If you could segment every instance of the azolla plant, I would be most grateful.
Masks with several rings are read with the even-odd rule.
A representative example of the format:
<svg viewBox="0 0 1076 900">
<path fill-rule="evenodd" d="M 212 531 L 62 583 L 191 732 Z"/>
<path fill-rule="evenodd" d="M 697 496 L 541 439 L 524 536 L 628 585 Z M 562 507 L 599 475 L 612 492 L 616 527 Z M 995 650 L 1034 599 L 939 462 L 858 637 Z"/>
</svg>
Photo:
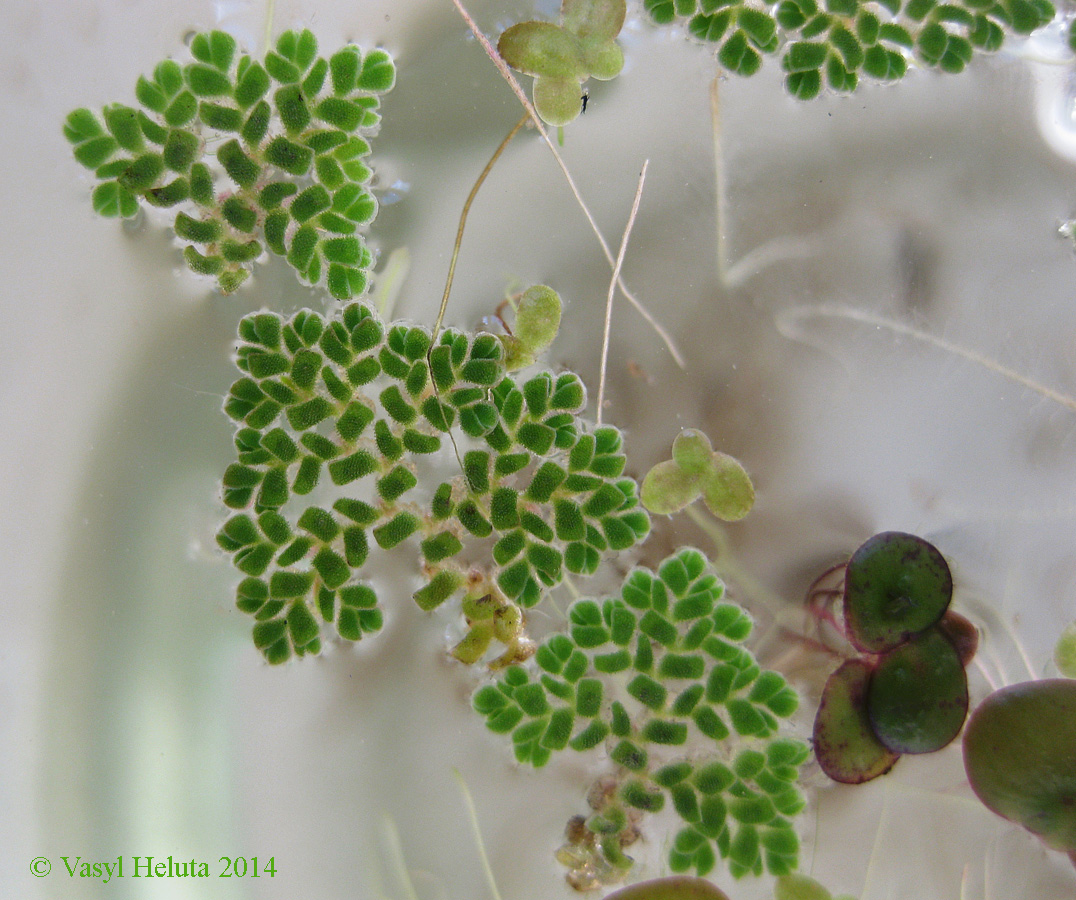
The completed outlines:
<svg viewBox="0 0 1076 900">
<path fill-rule="evenodd" d="M 495 335 L 444 331 L 435 341 L 428 330 L 398 324 L 387 328 L 368 305 L 355 303 L 330 320 L 305 310 L 287 320 L 267 312 L 243 319 L 237 362 L 244 375 L 232 387 L 225 409 L 239 426 L 235 439 L 237 458 L 224 475 L 224 503 L 234 511 L 217 538 L 246 576 L 237 589 L 239 608 L 255 617 L 254 641 L 271 663 L 320 650 L 322 623 L 350 642 L 379 629 L 382 620 L 376 588 L 362 576 L 370 554 L 410 544 L 421 583 L 412 598 L 428 611 L 459 594 L 470 630 L 453 652 L 460 661 L 476 662 L 495 639 L 505 646 L 504 665 L 532 652 L 523 630 L 523 610 L 534 606 L 567 575 L 593 575 L 605 555 L 633 548 L 649 532 L 649 517 L 639 505 L 637 483 L 626 476 L 621 434 L 611 426 L 592 428 L 580 418 L 587 392 L 575 374 L 540 372 L 522 380 L 507 373 L 504 344 Z M 316 491 L 320 503 L 303 502 Z"/>
<path fill-rule="evenodd" d="M 948 610 L 953 588 L 949 567 L 939 551 L 925 540 L 902 532 L 886 532 L 872 537 L 858 548 L 843 568 L 843 585 L 839 590 L 815 592 L 812 601 L 839 594 L 841 619 L 832 619 L 859 655 L 844 661 L 825 684 L 814 726 L 814 749 L 822 769 L 835 781 L 859 784 L 889 771 L 902 754 L 930 753 L 946 746 L 958 735 L 967 714 L 969 698 L 965 667 L 974 654 L 977 635 L 970 623 Z"/>
<path fill-rule="evenodd" d="M 784 874 L 796 869 L 799 843 L 791 820 L 806 803 L 796 784 L 808 746 L 780 734 L 780 722 L 797 710 L 798 696 L 779 673 L 762 669 L 744 645 L 753 625 L 742 608 L 724 599 L 724 586 L 698 550 L 680 550 L 653 571 L 640 567 L 630 573 L 617 597 L 578 600 L 568 611 L 569 628 L 543 642 L 529 665 L 509 667 L 494 683 L 478 690 L 472 702 L 491 730 L 510 735 L 518 762 L 543 767 L 554 754 L 568 748 L 580 754 L 606 748 L 611 769 L 589 792 L 590 813 L 569 823 L 567 842 L 558 854 L 575 886 L 588 887 L 619 878 L 632 863 L 623 850 L 637 838 L 640 817 L 670 805 L 682 822 L 668 855 L 672 871 L 708 873 L 720 857 L 728 860 L 731 874 Z"/>
<path fill-rule="evenodd" d="M 285 258 L 306 282 L 325 285 L 332 297 L 347 298 L 364 293 L 373 259 L 360 232 L 376 215 L 377 203 L 370 189 L 369 140 L 380 124 L 380 95 L 394 87 L 395 70 L 391 57 L 381 49 L 365 52 L 350 44 L 327 59 L 318 56 L 315 36 L 308 30 L 284 33 L 261 62 L 238 52 L 234 37 L 218 30 L 193 36 L 190 62 L 162 61 L 150 76 L 139 77 L 135 92 L 140 108 L 117 103 L 106 106 L 99 115 L 83 107 L 69 114 L 63 130 L 79 163 L 92 170 L 99 183 L 92 193 L 93 208 L 103 216 L 133 217 L 142 205 L 177 209 L 172 226 L 192 271 L 214 276 L 225 293 L 234 290 L 247 279 L 254 263 L 268 251 Z"/>
</svg>

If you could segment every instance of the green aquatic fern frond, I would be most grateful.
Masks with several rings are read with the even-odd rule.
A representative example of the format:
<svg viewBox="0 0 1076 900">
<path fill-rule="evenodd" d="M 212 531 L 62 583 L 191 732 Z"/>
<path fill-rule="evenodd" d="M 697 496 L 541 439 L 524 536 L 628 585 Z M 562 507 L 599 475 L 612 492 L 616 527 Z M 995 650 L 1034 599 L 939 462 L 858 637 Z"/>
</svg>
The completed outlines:
<svg viewBox="0 0 1076 900">
<path fill-rule="evenodd" d="M 195 35 L 190 44 L 192 62 L 163 61 L 150 76 L 139 77 L 135 91 L 139 108 L 112 103 L 98 115 L 85 108 L 70 113 L 63 129 L 78 162 L 93 170 L 98 183 L 91 196 L 95 211 L 106 216 L 133 217 L 142 205 L 177 209 L 173 226 L 191 270 L 215 277 L 225 294 L 239 288 L 266 250 L 283 257 L 308 284 L 324 284 L 333 296 L 344 300 L 364 293 L 373 259 L 361 233 L 377 214 L 377 202 L 370 190 L 369 141 L 380 124 L 380 95 L 392 88 L 396 75 L 391 57 L 382 49 L 365 52 L 350 44 L 327 59 L 319 57 L 312 32 L 285 32 L 262 62 L 239 52 L 235 39 L 220 30 Z"/>
<path fill-rule="evenodd" d="M 570 608 L 568 630 L 545 640 L 528 666 L 516 665 L 474 695 L 473 705 L 494 732 L 510 735 L 517 761 L 540 768 L 565 747 L 580 752 L 605 747 L 618 770 L 606 787 L 591 793 L 593 811 L 561 857 L 594 865 L 584 849 L 590 847 L 615 869 L 631 865 L 621 848 L 639 815 L 671 804 L 683 822 L 669 854 L 671 870 L 709 872 L 719 857 L 727 859 L 732 874 L 783 874 L 796 869 L 799 843 L 790 820 L 805 806 L 796 784 L 800 766 L 808 756 L 806 744 L 780 735 L 781 722 L 797 709 L 798 695 L 779 673 L 763 670 L 743 644 L 753 626 L 745 611 L 724 598 L 724 586 L 699 550 L 684 549 L 665 560 L 656 572 L 641 567 L 630 572 L 617 598 L 579 600 Z"/>
<path fill-rule="evenodd" d="M 694 39 L 716 45 L 719 62 L 728 70 L 747 76 L 759 70 L 764 56 L 780 56 L 789 92 L 803 100 L 817 96 L 825 85 L 841 93 L 855 90 L 862 76 L 880 82 L 899 81 L 913 64 L 950 73 L 960 73 L 977 53 L 997 51 L 1008 37 L 1025 37 L 1054 19 L 1056 7 L 1048 0 L 958 0 L 949 3 L 933 0 L 772 0 L 757 4 L 734 0 L 645 0 L 644 5 L 655 24 L 684 23 Z"/>
<path fill-rule="evenodd" d="M 245 577 L 238 587 L 237 606 L 256 618 L 254 641 L 271 663 L 320 649 L 323 623 L 350 642 L 379 629 L 383 618 L 373 584 L 361 575 L 371 555 L 405 545 L 414 548 L 414 572 L 423 579 L 413 599 L 426 611 L 459 594 L 469 630 L 453 652 L 462 662 L 478 662 L 495 640 L 506 647 L 501 665 L 523 658 L 533 649 L 524 631 L 524 610 L 535 605 L 568 574 L 592 575 L 606 556 L 635 546 L 649 531 L 649 518 L 639 504 L 637 482 L 625 476 L 621 434 L 613 427 L 592 428 L 581 418 L 587 392 L 576 374 L 542 372 L 525 379 L 507 373 L 503 343 L 494 335 L 445 330 L 432 347 L 429 330 L 397 324 L 386 327 L 368 305 L 353 302 L 328 320 L 306 309 L 287 320 L 273 313 L 257 313 L 241 320 L 236 362 L 244 374 L 231 388 L 224 410 L 239 426 L 235 439 L 237 458 L 223 476 L 223 503 L 233 512 L 217 536 Z"/>
</svg>

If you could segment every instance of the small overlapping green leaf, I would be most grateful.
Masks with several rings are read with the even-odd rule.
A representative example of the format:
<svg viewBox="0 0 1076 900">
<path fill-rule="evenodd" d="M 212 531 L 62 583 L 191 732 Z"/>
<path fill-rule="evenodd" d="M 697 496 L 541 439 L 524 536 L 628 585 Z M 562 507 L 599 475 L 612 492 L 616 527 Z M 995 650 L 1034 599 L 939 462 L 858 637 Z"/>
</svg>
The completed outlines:
<svg viewBox="0 0 1076 900">
<path fill-rule="evenodd" d="M 525 290 L 515 305 L 516 318 L 512 333 L 501 337 L 505 347 L 505 361 L 507 370 L 511 372 L 534 363 L 538 357 L 554 340 L 559 330 L 562 305 L 559 295 L 553 289 L 543 285 L 534 285 Z"/>
<path fill-rule="evenodd" d="M 943 556 L 932 544 L 916 536 L 901 532 L 884 532 L 870 538 L 855 551 L 848 563 L 845 578 L 843 611 L 850 638 L 861 650 L 877 653 L 890 649 L 937 622 L 945 612 L 951 599 L 953 586 L 951 573 Z"/>
<path fill-rule="evenodd" d="M 860 659 L 845 661 L 826 682 L 814 724 L 814 751 L 822 770 L 833 780 L 848 784 L 862 783 L 886 773 L 896 764 L 900 754 L 883 745 L 872 729 L 866 703 L 872 668 Z"/>
</svg>

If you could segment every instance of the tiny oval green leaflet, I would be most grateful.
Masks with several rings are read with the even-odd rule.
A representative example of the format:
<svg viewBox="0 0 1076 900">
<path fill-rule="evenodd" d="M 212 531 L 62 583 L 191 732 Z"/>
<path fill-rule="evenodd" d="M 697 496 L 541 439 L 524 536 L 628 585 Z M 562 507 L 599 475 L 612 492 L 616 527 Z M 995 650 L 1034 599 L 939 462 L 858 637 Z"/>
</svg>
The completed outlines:
<svg viewBox="0 0 1076 900">
<path fill-rule="evenodd" d="M 1076 681 L 1065 679 L 1046 679 L 1004 687 L 987 697 L 971 715 L 963 739 L 964 765 L 971 787 L 982 802 L 995 813 L 1016 822 L 1041 838 L 1048 846 L 1068 853 L 1076 862 Z"/>
<path fill-rule="evenodd" d="M 917 536 L 900 532 L 883 532 L 870 538 L 857 549 L 848 562 L 844 590 L 844 614 L 850 638 L 859 649 L 874 653 L 884 652 L 936 623 L 946 611 L 952 596 L 952 578 L 946 561 L 934 546 Z"/>
<path fill-rule="evenodd" d="M 604 900 L 729 900 L 728 895 L 703 878 L 684 876 L 674 876 L 650 880 L 623 888 L 607 896 Z"/>
<path fill-rule="evenodd" d="M 653 22 L 665 26 L 678 19 L 693 38 L 718 46 L 717 59 L 729 71 L 749 77 L 762 67 L 762 55 L 780 56 L 788 92 L 806 101 L 819 95 L 824 85 L 840 93 L 854 92 L 864 77 L 887 83 L 902 79 L 914 63 L 948 73 L 961 73 L 976 54 L 998 51 L 1008 36 L 1022 37 L 1048 25 L 1055 17 L 1055 6 L 1048 0 L 1016 0 L 1004 4 L 964 0 L 869 4 L 832 0 L 823 4 L 793 0 L 771 4 L 750 4 L 741 0 L 718 2 L 690 0 L 644 0 L 644 6 Z"/>
</svg>

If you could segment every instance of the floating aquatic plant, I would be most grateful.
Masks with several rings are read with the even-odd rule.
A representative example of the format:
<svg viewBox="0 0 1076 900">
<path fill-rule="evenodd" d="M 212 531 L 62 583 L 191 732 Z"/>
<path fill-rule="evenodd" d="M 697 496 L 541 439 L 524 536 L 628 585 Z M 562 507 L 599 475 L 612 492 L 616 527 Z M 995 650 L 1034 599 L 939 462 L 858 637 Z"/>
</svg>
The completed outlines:
<svg viewBox="0 0 1076 900">
<path fill-rule="evenodd" d="M 899 532 L 885 532 L 868 539 L 850 558 L 843 574 L 841 631 L 862 655 L 845 661 L 826 682 L 814 724 L 814 748 L 821 767 L 833 780 L 852 784 L 865 782 L 889 771 L 901 755 L 933 752 L 949 744 L 959 734 L 968 710 L 968 691 L 965 667 L 975 653 L 977 634 L 971 623 L 948 609 L 952 594 L 952 578 L 947 564 L 935 547 L 919 537 Z"/>
<path fill-rule="evenodd" d="M 380 124 L 379 96 L 394 87 L 395 67 L 386 50 L 364 52 L 350 44 L 326 59 L 318 56 L 315 35 L 306 30 L 285 32 L 261 62 L 239 52 L 234 38 L 221 30 L 197 34 L 190 42 L 191 62 L 162 61 L 150 76 L 139 78 L 135 92 L 140 108 L 111 103 L 98 115 L 83 107 L 68 115 L 64 130 L 78 161 L 93 171 L 99 183 L 92 193 L 93 208 L 103 216 L 133 217 L 141 205 L 178 209 L 172 227 L 185 246 L 184 257 L 192 271 L 214 276 L 225 294 L 238 288 L 266 249 L 285 258 L 306 282 L 325 285 L 334 298 L 350 298 L 363 293 L 373 259 L 360 230 L 375 218 L 378 204 L 370 191 L 369 140 Z"/>
<path fill-rule="evenodd" d="M 679 511 L 701 496 L 708 509 L 723 521 L 736 521 L 747 515 L 753 505 L 755 497 L 754 487 L 745 469 L 735 458 L 713 449 L 708 437 L 696 429 L 684 429 L 673 442 L 671 459 L 656 464 L 643 479 L 641 490 L 642 503 L 649 511 L 656 514 L 671 514 Z"/>
<path fill-rule="evenodd" d="M 1069 679 L 1047 679 L 1008 686 L 989 695 L 971 714 L 963 739 L 964 765 L 971 787 L 982 802 L 995 813 L 1020 824 L 1052 848 L 1067 853 L 1076 864 L 1076 681 Z"/>
<path fill-rule="evenodd" d="M 382 617 L 375 588 L 360 575 L 371 554 L 415 543 L 415 572 L 424 582 L 413 594 L 416 604 L 430 611 L 461 591 L 469 631 L 453 652 L 462 662 L 476 662 L 495 639 L 506 647 L 503 664 L 528 655 L 522 614 L 568 574 L 592 575 L 606 555 L 631 548 L 649 532 L 649 517 L 639 506 L 637 482 L 626 476 L 621 434 L 615 427 L 591 427 L 581 419 L 587 392 L 575 373 L 540 372 L 525 379 L 507 374 L 504 344 L 494 335 L 445 330 L 434 343 L 429 330 L 397 324 L 386 327 L 368 305 L 354 302 L 329 319 L 305 309 L 288 319 L 272 313 L 256 313 L 240 321 L 237 364 L 244 374 L 231 388 L 224 410 L 240 426 L 234 439 L 238 456 L 223 477 L 223 503 L 234 512 L 217 536 L 245 577 L 237 589 L 237 606 L 255 618 L 254 643 L 273 664 L 320 649 L 323 622 L 349 642 L 380 628 Z M 319 503 L 303 503 L 315 490 L 333 495 Z"/>
<path fill-rule="evenodd" d="M 569 828 L 569 841 L 557 855 L 579 885 L 618 875 L 632 863 L 623 850 L 634 838 L 639 815 L 660 810 L 669 802 L 683 823 L 670 849 L 669 865 L 673 872 L 710 872 L 719 857 L 728 860 L 731 875 L 788 873 L 796 868 L 799 844 L 791 820 L 805 805 L 796 783 L 808 750 L 802 742 L 780 735 L 780 722 L 798 708 L 798 695 L 779 673 L 763 670 L 743 644 L 753 626 L 743 608 L 724 599 L 724 587 L 699 550 L 684 549 L 665 560 L 656 571 L 638 567 L 627 576 L 619 595 L 600 601 L 582 598 L 569 608 L 569 629 L 542 642 L 530 664 L 512 666 L 474 695 L 473 704 L 492 731 L 510 735 L 518 762 L 543 767 L 558 751 L 607 749 L 615 774 L 599 781 L 590 795 L 591 814 Z"/>
<path fill-rule="evenodd" d="M 615 39 L 622 29 L 626 13 L 626 0 L 562 0 L 560 24 L 541 21 L 526 21 L 512 26 L 502 33 L 497 46 L 498 52 L 511 67 L 535 78 L 533 94 L 534 107 L 543 120 L 554 126 L 566 125 L 580 115 L 583 109 L 582 85 L 589 78 L 608 80 L 616 77 L 624 65 L 624 55 Z"/>
<path fill-rule="evenodd" d="M 997 51 L 1008 37 L 1024 37 L 1049 23 L 1055 17 L 1055 6 L 1047 0 L 956 0 L 952 3 L 935 0 L 781 0 L 753 5 L 743 0 L 644 0 L 644 6 L 655 24 L 685 23 L 692 38 L 716 45 L 718 62 L 727 70 L 748 77 L 762 68 L 763 56 L 780 56 L 788 92 L 803 100 L 817 96 L 824 85 L 843 93 L 855 91 L 862 77 L 889 83 L 905 77 L 911 63 L 948 73 L 961 73 L 976 54 Z"/>
</svg>

